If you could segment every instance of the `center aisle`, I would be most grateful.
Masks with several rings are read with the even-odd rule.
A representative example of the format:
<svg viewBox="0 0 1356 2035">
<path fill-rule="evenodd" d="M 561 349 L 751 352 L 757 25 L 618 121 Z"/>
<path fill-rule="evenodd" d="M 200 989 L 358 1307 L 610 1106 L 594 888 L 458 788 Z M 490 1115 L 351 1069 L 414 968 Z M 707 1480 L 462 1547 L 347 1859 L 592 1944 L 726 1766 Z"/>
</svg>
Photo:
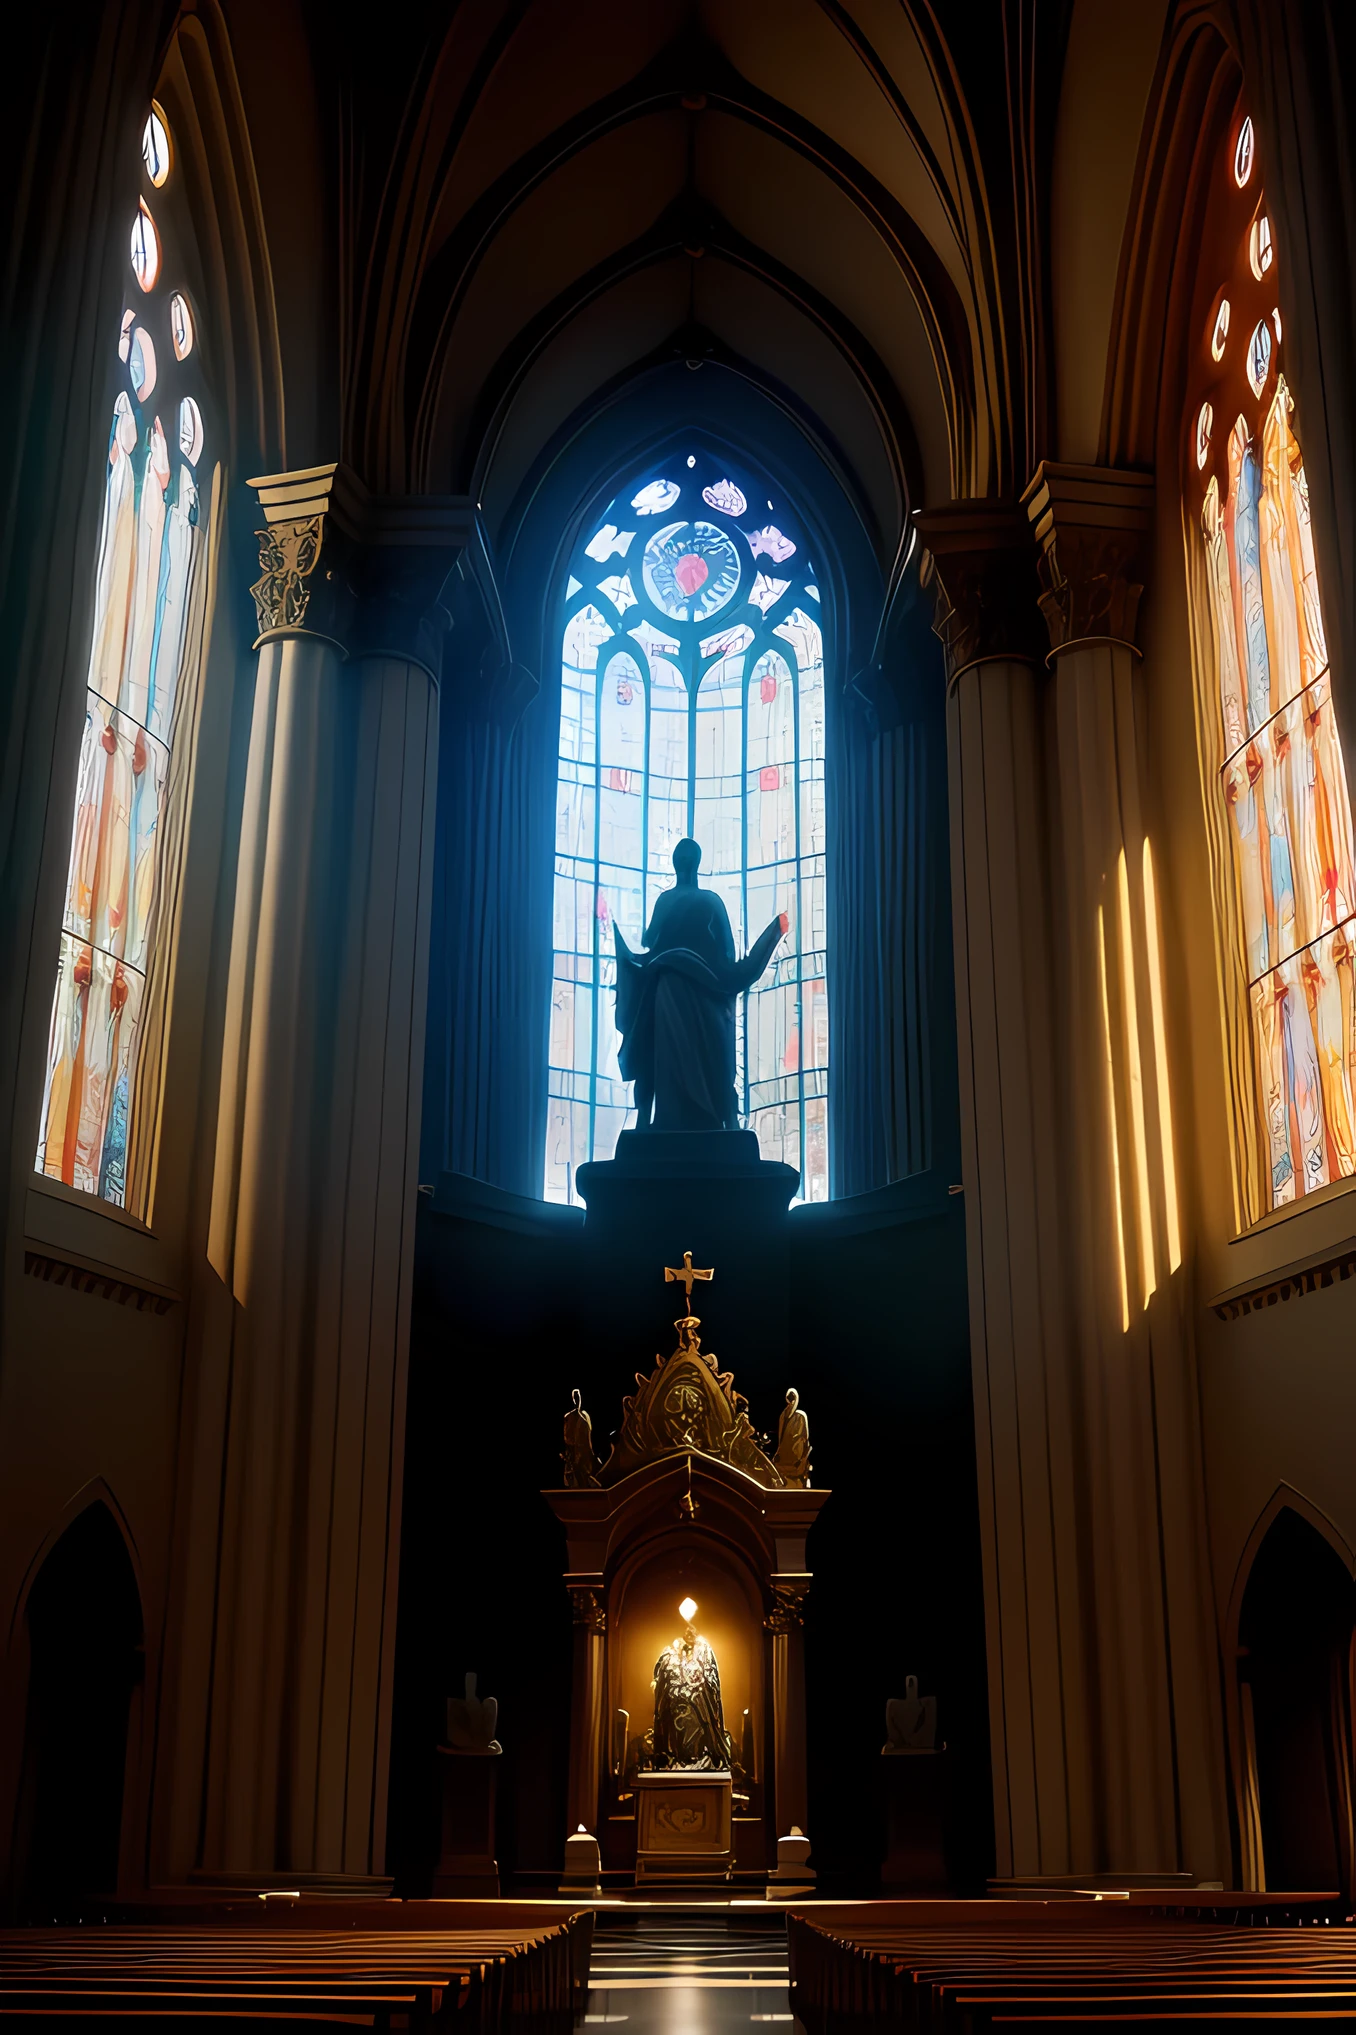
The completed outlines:
<svg viewBox="0 0 1356 2035">
<path fill-rule="evenodd" d="M 679 1912 L 597 1916 L 585 2023 L 596 2026 L 626 2026 L 627 2035 L 754 2035 L 765 2026 L 792 2028 L 785 1922 L 780 1913 L 751 1917 Z"/>
</svg>

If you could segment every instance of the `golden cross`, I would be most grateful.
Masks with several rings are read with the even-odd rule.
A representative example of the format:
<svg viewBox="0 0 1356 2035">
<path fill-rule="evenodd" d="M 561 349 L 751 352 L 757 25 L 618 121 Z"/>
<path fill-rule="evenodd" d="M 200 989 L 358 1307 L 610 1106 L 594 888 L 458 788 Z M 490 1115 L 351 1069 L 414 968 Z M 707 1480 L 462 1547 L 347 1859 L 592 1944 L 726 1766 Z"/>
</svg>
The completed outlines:
<svg viewBox="0 0 1356 2035">
<path fill-rule="evenodd" d="M 686 1250 L 683 1255 L 683 1265 L 679 1267 L 664 1267 L 665 1283 L 677 1282 L 683 1284 L 688 1312 L 691 1313 L 691 1297 L 693 1284 L 698 1281 L 711 1281 L 714 1276 L 714 1268 L 698 1269 L 693 1267 L 691 1250 Z"/>
</svg>

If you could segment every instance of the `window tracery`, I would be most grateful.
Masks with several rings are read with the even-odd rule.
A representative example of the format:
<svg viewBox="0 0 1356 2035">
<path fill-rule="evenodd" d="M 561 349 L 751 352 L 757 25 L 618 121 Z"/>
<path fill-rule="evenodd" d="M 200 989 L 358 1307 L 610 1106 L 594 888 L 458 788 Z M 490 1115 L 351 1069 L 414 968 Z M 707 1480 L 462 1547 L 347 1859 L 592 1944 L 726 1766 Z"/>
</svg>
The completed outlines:
<svg viewBox="0 0 1356 2035">
<path fill-rule="evenodd" d="M 1212 661 L 1210 713 L 1216 738 L 1216 795 L 1231 838 L 1237 924 L 1250 1019 L 1253 1094 L 1239 1096 L 1240 1107 L 1255 1109 L 1266 1183 L 1265 1206 L 1273 1209 L 1356 1172 L 1356 883 L 1347 782 L 1334 710 L 1304 466 L 1284 364 L 1283 330 L 1275 298 L 1276 249 L 1259 177 L 1257 137 L 1250 117 L 1239 120 L 1213 194 L 1208 243 L 1226 248 L 1233 267 L 1223 287 L 1235 304 L 1231 325 L 1217 351 L 1218 319 L 1201 334 L 1202 371 L 1189 403 L 1196 516 L 1203 538 Z"/>
<path fill-rule="evenodd" d="M 577 1166 L 611 1156 L 631 1105 L 618 1065 L 612 923 L 638 948 L 658 893 L 672 884 L 671 849 L 688 834 L 704 849 L 700 880 L 724 898 L 738 947 L 782 910 L 791 928 L 763 982 L 742 1001 L 736 1088 L 765 1158 L 783 1159 L 801 1170 L 803 1198 L 826 1199 L 828 1025 L 825 904 L 824 675 L 819 592 L 803 532 L 787 508 L 750 508 L 760 490 L 703 451 L 629 480 L 582 532 L 566 584 L 557 807 L 546 1196 L 574 1201 Z"/>
<path fill-rule="evenodd" d="M 200 558 L 207 486 L 199 471 L 205 440 L 192 311 L 184 286 L 166 291 L 161 229 L 144 190 L 129 232 L 130 286 L 115 347 L 123 372 L 111 417 L 81 746 L 36 1163 L 38 1172 L 117 1206 L 126 1206 L 150 972 L 163 939 L 167 816 L 173 751 L 201 634 Z M 164 114 L 155 107 L 141 139 L 145 185 L 158 208 L 174 205 L 172 144 Z"/>
</svg>

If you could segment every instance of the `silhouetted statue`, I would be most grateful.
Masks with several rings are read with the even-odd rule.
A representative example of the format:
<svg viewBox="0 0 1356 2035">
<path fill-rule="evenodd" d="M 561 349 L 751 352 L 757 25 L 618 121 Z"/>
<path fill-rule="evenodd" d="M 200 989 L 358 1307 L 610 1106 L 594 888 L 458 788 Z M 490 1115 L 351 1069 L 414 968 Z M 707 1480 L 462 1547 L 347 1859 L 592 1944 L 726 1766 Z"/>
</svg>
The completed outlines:
<svg viewBox="0 0 1356 2035">
<path fill-rule="evenodd" d="M 576 1388 L 571 1393 L 572 1406 L 564 1416 L 563 1427 L 564 1446 L 561 1457 L 565 1485 L 570 1488 L 597 1487 L 596 1464 L 592 1443 L 591 1418 L 583 1407 L 580 1390 Z"/>
<path fill-rule="evenodd" d="M 645 937 L 645 953 L 632 952 L 614 923 L 617 970 L 616 1021 L 622 1040 L 618 1064 L 623 1079 L 634 1082 L 638 1129 L 686 1132 L 739 1128 L 736 1088 L 736 998 L 760 979 L 788 922 L 783 912 L 765 928 L 742 961 L 736 958 L 729 918 L 722 898 L 696 882 L 702 849 L 687 838 L 672 851 L 677 885 L 658 896 Z"/>
<path fill-rule="evenodd" d="M 911 1675 L 906 1678 L 906 1697 L 890 1699 L 886 1703 L 887 1742 L 882 1749 L 883 1755 L 904 1754 L 934 1750 L 936 1733 L 936 1697 L 919 1698 L 917 1677 Z"/>
</svg>

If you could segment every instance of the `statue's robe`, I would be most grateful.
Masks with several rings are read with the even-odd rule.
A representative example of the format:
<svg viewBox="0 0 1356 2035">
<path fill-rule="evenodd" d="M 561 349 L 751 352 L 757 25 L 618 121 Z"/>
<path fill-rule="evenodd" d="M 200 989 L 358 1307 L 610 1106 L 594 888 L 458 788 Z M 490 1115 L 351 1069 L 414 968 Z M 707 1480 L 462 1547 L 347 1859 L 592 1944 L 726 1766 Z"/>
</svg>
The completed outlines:
<svg viewBox="0 0 1356 2035">
<path fill-rule="evenodd" d="M 729 918 L 723 900 L 711 890 L 680 884 L 658 897 L 645 937 L 646 953 L 632 951 L 613 922 L 617 967 L 616 1021 L 622 1040 L 618 1065 L 623 1079 L 636 1082 L 640 1127 L 664 1131 L 698 1131 L 739 1128 L 736 1087 L 736 998 L 762 975 L 781 935 L 779 919 L 771 922 L 742 961 L 736 958 Z M 642 1098 L 654 1098 L 653 1123 L 647 1125 Z"/>
<path fill-rule="evenodd" d="M 730 1749 L 724 1726 L 719 1673 L 713 1649 L 705 1638 L 697 1636 L 690 1645 L 677 1638 L 660 1655 L 654 1670 L 655 1705 L 653 1733 L 653 1761 L 655 1769 L 726 1770 L 730 1767 Z"/>
</svg>

